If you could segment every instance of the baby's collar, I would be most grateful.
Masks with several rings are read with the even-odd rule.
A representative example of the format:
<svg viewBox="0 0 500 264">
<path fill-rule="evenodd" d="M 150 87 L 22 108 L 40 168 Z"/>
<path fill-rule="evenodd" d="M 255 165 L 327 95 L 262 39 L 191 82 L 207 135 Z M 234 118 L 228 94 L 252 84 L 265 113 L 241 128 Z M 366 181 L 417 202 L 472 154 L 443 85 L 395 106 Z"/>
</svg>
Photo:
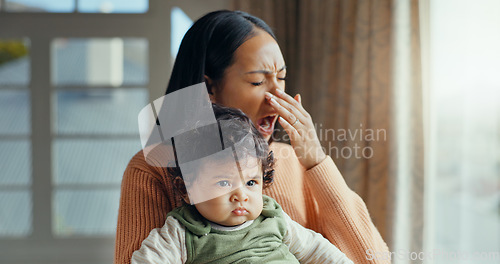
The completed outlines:
<svg viewBox="0 0 500 264">
<path fill-rule="evenodd" d="M 251 221 L 247 221 L 239 225 L 233 226 L 223 226 L 213 222 L 209 221 L 209 223 L 213 229 L 221 231 L 235 231 L 240 230 L 251 225 L 252 224 L 254 220 L 249 220 Z"/>
</svg>

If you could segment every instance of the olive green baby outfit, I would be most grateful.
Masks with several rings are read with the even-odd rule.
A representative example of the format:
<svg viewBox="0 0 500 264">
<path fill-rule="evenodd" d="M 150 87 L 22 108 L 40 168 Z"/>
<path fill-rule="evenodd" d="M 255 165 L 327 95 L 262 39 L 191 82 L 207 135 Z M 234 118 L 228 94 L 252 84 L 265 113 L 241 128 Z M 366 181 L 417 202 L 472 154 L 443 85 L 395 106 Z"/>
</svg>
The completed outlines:
<svg viewBox="0 0 500 264">
<path fill-rule="evenodd" d="M 248 226 L 238 230 L 232 231 L 224 231 L 213 228 L 209 221 L 202 217 L 193 205 L 186 205 L 175 209 L 168 214 L 178 220 L 185 228 L 185 239 L 187 251 L 187 263 L 215 263 L 219 264 L 230 263 L 299 263 L 298 261 L 283 242 L 283 238 L 286 232 L 286 224 L 281 207 L 276 201 L 269 197 L 264 195 L 263 197 L 264 203 L 263 210 L 260 216 L 256 219 Z"/>
</svg>

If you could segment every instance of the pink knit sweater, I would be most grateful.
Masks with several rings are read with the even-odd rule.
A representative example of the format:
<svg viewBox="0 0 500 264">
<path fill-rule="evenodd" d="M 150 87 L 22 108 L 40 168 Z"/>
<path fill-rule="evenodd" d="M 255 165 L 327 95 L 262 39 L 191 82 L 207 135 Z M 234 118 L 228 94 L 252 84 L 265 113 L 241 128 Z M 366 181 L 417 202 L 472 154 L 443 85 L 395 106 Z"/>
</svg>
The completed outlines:
<svg viewBox="0 0 500 264">
<path fill-rule="evenodd" d="M 335 245 L 355 263 L 387 263 L 373 260 L 368 262 L 366 252 L 369 248 L 373 252 L 387 252 L 388 248 L 371 220 L 366 207 L 361 198 L 348 187 L 332 159 L 328 157 L 318 165 L 306 171 L 299 162 L 292 147 L 282 143 L 272 143 L 270 147 L 274 153 L 276 161 L 274 182 L 272 186 L 264 190 L 265 194 L 274 198 L 291 218 L 300 224 L 320 233 Z M 167 213 L 182 204 L 179 196 L 173 191 L 172 182 L 166 172 L 165 168 L 151 166 L 145 160 L 141 150 L 131 160 L 124 173 L 122 182 L 115 251 L 115 263 L 129 263 L 133 252 L 139 249 L 142 242 L 154 228 L 160 228 L 164 225 Z"/>
</svg>

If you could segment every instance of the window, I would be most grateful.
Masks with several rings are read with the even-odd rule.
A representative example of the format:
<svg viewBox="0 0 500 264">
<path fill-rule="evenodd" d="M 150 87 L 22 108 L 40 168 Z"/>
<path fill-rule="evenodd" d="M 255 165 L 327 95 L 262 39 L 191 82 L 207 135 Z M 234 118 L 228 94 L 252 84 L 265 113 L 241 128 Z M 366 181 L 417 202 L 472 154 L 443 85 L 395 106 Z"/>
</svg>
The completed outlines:
<svg viewBox="0 0 500 264">
<path fill-rule="evenodd" d="M 185 34 L 189 29 L 194 22 L 178 7 L 173 7 L 171 13 L 171 56 L 175 59 L 179 48 L 183 38 Z"/>
<path fill-rule="evenodd" d="M 148 44 L 146 39 L 120 38 L 57 38 L 51 42 L 52 82 L 56 89 L 53 95 L 53 114 L 54 126 L 52 130 L 55 136 L 52 146 L 53 175 L 52 182 L 55 190 L 52 199 L 53 208 L 52 223 L 55 235 L 67 237 L 76 236 L 103 235 L 114 236 L 118 210 L 121 178 L 128 161 L 141 148 L 138 141 L 137 114 L 148 101 L 148 91 L 144 87 L 148 82 Z"/>
<path fill-rule="evenodd" d="M 29 43 L 28 39 L 0 39 L 0 125 L 0 153 L 2 177 L 0 177 L 0 236 L 13 237 L 24 237 L 29 236 L 32 230 L 32 208 L 30 187 L 32 182 L 31 178 L 30 105 L 30 95 L 28 87 L 30 76 L 30 69 Z"/>
<path fill-rule="evenodd" d="M 77 8 L 79 12 L 86 13 L 145 13 L 148 9 L 148 0 L 129 0 L 125 1 L 121 0 L 78 0 Z"/>
<path fill-rule="evenodd" d="M 500 2 L 492 0 L 486 0 L 478 2 L 444 0 L 430 2 L 430 43 L 431 139 L 431 180 L 433 184 L 431 210 L 433 228 L 430 239 L 432 251 L 436 251 L 440 254 L 434 263 L 498 263 L 500 259 L 500 174 L 500 80 L 498 73 L 500 69 L 500 37 L 497 32 L 500 27 L 500 18 L 498 14 Z"/>
<path fill-rule="evenodd" d="M 56 1 L 52 0 L 5 0 L 5 6 L 4 10 L 11 12 L 44 12 L 65 13 L 69 13 L 75 10 L 75 0 L 60 0 Z"/>
<path fill-rule="evenodd" d="M 2 263 L 112 263 L 121 179 L 128 162 L 141 148 L 137 124 L 137 117 L 141 109 L 164 94 L 173 62 L 170 47 L 174 32 L 185 32 L 186 27 L 170 17 L 174 7 L 171 1 L 157 0 L 126 1 L 52 0 L 0 0 L 0 12 L 9 14 L 0 16 L 0 125 L 0 217 L 0 247 Z M 212 10 L 228 8 L 225 1 L 179 1 L 181 7 L 192 19 Z M 87 12 L 123 13 L 119 14 L 87 14 Z M 196 12 L 189 9 L 196 4 Z M 154 7 L 157 12 L 146 12 Z M 26 12 L 39 12 L 33 16 Z"/>
<path fill-rule="evenodd" d="M 129 0 L 125 1 L 121 0 L 5 0 L 5 10 L 9 12 L 41 12 L 64 13 L 80 12 L 83 13 L 145 13 L 148 9 L 148 0 Z"/>
</svg>

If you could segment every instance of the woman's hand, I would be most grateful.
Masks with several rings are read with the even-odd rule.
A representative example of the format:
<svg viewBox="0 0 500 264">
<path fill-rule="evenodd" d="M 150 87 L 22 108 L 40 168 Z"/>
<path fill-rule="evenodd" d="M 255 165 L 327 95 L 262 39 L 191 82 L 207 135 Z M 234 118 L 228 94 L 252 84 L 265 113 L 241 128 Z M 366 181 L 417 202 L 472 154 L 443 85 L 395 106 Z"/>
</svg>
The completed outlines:
<svg viewBox="0 0 500 264">
<path fill-rule="evenodd" d="M 266 98 L 280 116 L 278 120 L 283 127 L 290 138 L 291 144 L 294 149 L 299 160 L 306 169 L 310 169 L 318 164 L 326 158 L 326 154 L 324 152 L 318 139 L 312 119 L 308 112 L 302 107 L 300 95 L 298 94 L 293 98 L 289 95 L 278 89 L 276 89 L 276 95 L 266 92 Z"/>
</svg>

